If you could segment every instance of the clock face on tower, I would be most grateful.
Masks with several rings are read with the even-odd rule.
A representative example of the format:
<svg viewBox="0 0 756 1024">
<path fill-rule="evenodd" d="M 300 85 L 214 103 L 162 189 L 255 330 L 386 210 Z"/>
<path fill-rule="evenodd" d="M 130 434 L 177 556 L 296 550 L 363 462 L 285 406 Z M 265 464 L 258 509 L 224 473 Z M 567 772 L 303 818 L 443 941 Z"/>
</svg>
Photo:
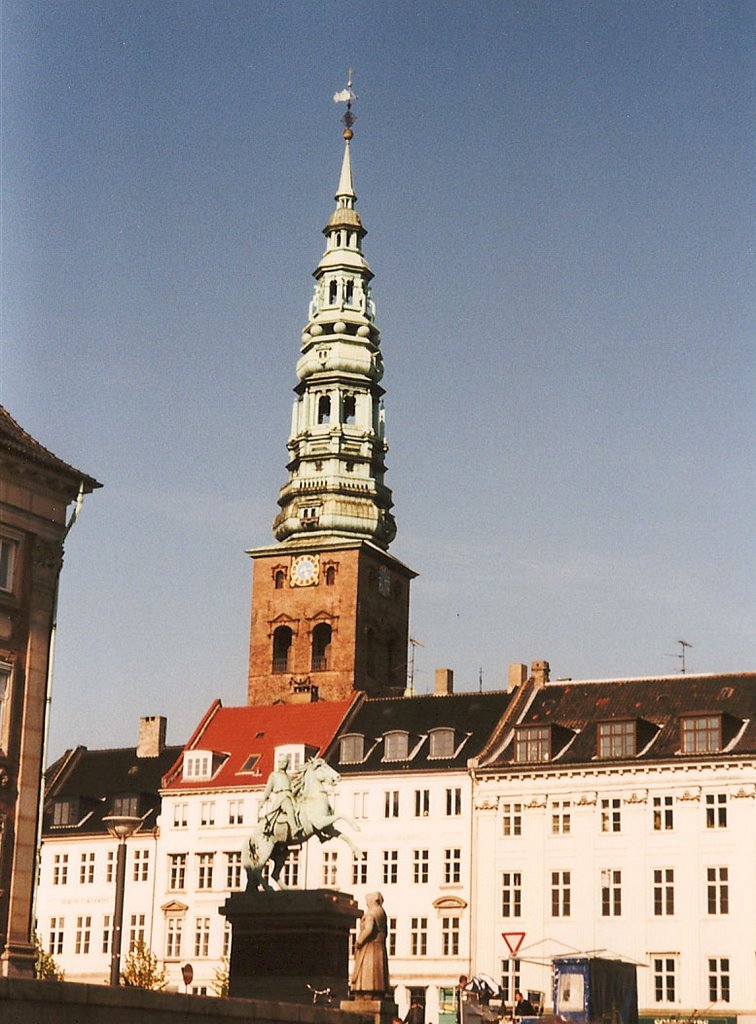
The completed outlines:
<svg viewBox="0 0 756 1024">
<path fill-rule="evenodd" d="M 290 575 L 291 587 L 317 585 L 319 581 L 319 556 L 316 554 L 305 554 L 292 557 Z"/>
</svg>

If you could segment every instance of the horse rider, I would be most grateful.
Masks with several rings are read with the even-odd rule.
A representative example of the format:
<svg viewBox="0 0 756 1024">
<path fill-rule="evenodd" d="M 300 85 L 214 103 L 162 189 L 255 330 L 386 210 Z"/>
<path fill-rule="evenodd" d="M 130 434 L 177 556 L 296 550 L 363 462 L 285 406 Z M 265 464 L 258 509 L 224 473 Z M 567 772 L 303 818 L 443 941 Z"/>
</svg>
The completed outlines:
<svg viewBox="0 0 756 1024">
<path fill-rule="evenodd" d="M 269 775 L 263 797 L 263 803 L 272 796 L 272 805 L 264 816 L 264 833 L 269 836 L 273 836 L 276 824 L 281 816 L 288 823 L 292 837 L 301 829 L 301 823 L 292 791 L 292 782 L 288 772 L 290 761 L 289 755 L 284 755 L 279 763 L 278 767 Z"/>
</svg>

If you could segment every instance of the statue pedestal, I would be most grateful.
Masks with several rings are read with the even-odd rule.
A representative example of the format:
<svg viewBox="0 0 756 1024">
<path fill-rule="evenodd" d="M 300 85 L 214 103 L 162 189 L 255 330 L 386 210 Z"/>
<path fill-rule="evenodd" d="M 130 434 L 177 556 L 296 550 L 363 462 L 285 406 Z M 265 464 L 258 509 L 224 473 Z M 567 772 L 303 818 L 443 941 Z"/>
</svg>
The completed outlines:
<svg viewBox="0 0 756 1024">
<path fill-rule="evenodd" d="M 230 996 L 298 1003 L 313 1003 L 312 989 L 331 989 L 332 1007 L 347 996 L 348 988 L 349 931 L 360 914 L 356 902 L 347 894 L 330 890 L 291 891 L 233 893 L 219 911 L 230 922 L 232 929 L 229 992 Z M 329 1005 L 322 996 L 318 1001 L 322 1005 Z"/>
<path fill-rule="evenodd" d="M 362 1018 L 371 1018 L 374 1024 L 392 1024 L 398 1017 L 398 1007 L 389 994 L 382 997 L 359 993 L 355 996 L 340 1002 L 339 1007 L 344 1012 L 359 1014 Z"/>
</svg>

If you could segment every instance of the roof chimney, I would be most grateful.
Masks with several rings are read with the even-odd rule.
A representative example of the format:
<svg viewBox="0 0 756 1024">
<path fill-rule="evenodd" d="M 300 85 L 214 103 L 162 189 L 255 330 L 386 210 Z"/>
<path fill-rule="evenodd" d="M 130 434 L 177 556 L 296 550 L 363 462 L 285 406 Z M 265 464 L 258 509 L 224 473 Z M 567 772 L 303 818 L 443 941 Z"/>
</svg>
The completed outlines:
<svg viewBox="0 0 756 1024">
<path fill-rule="evenodd" d="M 508 692 L 512 692 L 525 682 L 528 674 L 527 665 L 520 663 L 510 663 L 508 669 L 508 684 L 507 688 Z"/>
<path fill-rule="evenodd" d="M 544 660 L 540 660 L 532 662 L 531 669 L 531 674 L 533 681 L 535 690 L 543 689 L 548 682 L 550 670 L 549 662 Z"/>
<path fill-rule="evenodd" d="M 164 716 L 151 716 L 139 718 L 139 736 L 136 754 L 137 758 L 154 758 L 159 756 L 165 747 L 167 720 Z"/>
<path fill-rule="evenodd" d="M 453 694 L 453 670 L 446 668 L 438 668 L 435 670 L 434 691 L 435 695 L 449 694 Z"/>
</svg>

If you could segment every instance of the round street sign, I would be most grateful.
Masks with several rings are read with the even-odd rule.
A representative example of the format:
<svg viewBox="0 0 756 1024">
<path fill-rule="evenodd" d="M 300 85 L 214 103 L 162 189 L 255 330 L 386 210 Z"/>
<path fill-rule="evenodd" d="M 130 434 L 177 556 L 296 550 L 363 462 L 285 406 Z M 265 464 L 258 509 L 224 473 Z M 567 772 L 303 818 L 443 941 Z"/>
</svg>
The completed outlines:
<svg viewBox="0 0 756 1024">
<path fill-rule="evenodd" d="M 191 964 L 187 963 L 182 968 L 182 974 L 183 980 L 186 986 L 187 986 L 192 982 L 193 978 L 193 968 Z"/>
</svg>

